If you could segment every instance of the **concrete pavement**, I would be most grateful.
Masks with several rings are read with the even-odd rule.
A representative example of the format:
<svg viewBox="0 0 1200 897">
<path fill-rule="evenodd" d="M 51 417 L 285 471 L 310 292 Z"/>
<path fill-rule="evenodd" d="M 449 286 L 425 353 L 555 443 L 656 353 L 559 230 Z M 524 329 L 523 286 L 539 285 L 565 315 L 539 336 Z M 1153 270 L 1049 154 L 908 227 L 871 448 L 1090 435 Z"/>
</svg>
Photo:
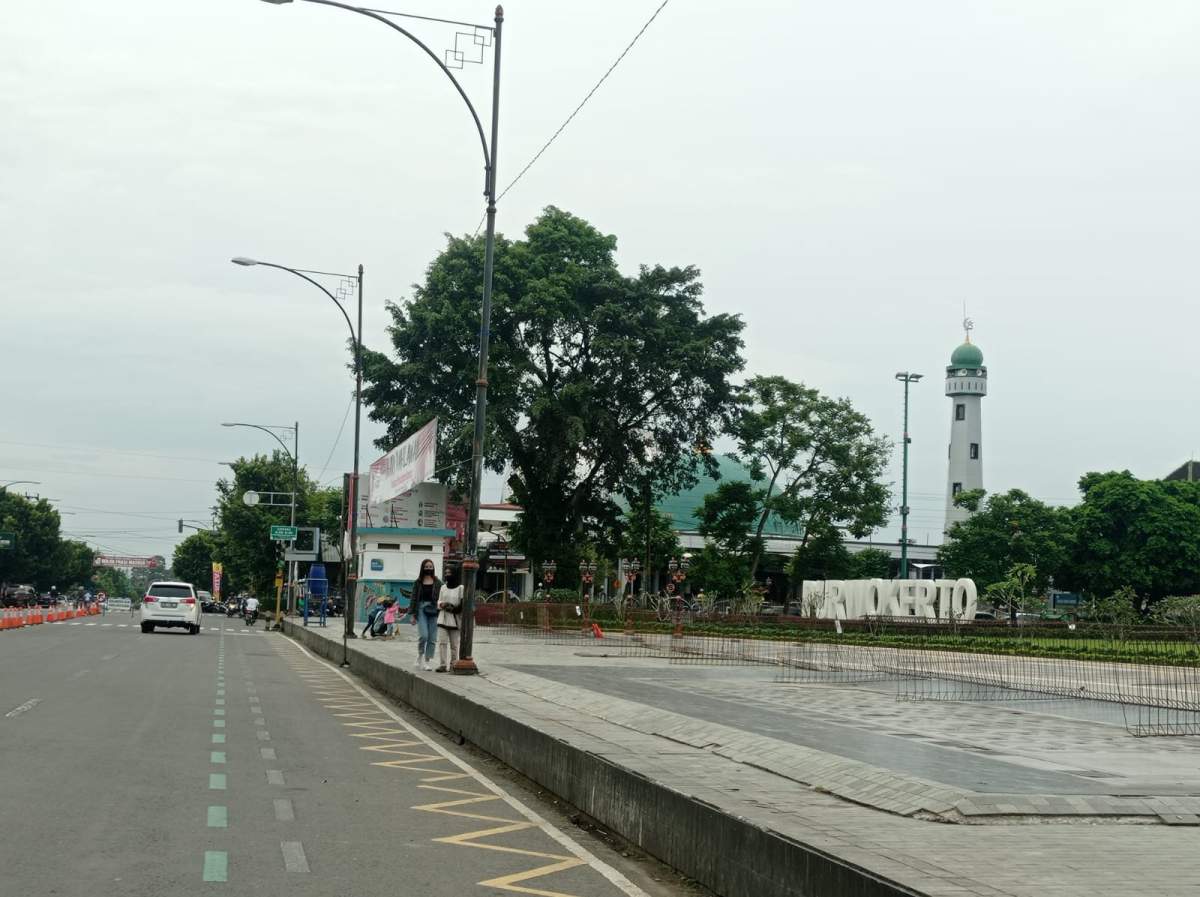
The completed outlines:
<svg viewBox="0 0 1200 897">
<path fill-rule="evenodd" d="M 581 839 L 550 820 L 555 808 L 518 796 L 517 790 L 478 771 L 467 753 L 286 639 L 210 614 L 199 637 L 173 631 L 141 634 L 134 620 L 40 626 L 0 637 L 0 678 L 5 698 L 0 713 L 0 816 L 6 823 L 0 843 L 0 877 L 3 893 L 138 897 L 167 894 L 344 895 L 541 893 L 583 897 L 672 897 L 683 892 L 670 882 L 653 882 L 652 867 L 618 861 L 606 847 Z"/>
<path fill-rule="evenodd" d="M 913 704 L 853 683 L 798 685 L 728 667 L 716 673 L 646 657 L 621 657 L 594 640 L 565 645 L 509 639 L 482 629 L 474 651 L 484 675 L 459 677 L 412 671 L 412 634 L 404 627 L 397 641 L 353 641 L 350 667 L 360 676 L 424 711 L 687 874 L 731 897 L 804 894 L 1007 895 L 1193 895 L 1200 887 L 1200 834 L 1186 805 L 1200 791 L 1200 750 L 1193 739 L 1134 739 L 1120 726 L 1053 702 Z M 944 824 L 966 784 L 990 799 L 956 825 Z M 341 657 L 337 632 L 288 630 L 318 652 Z M 1041 788 L 1076 788 L 1065 804 L 1046 803 Z M 1134 806 L 1157 793 L 1156 806 Z"/>
</svg>

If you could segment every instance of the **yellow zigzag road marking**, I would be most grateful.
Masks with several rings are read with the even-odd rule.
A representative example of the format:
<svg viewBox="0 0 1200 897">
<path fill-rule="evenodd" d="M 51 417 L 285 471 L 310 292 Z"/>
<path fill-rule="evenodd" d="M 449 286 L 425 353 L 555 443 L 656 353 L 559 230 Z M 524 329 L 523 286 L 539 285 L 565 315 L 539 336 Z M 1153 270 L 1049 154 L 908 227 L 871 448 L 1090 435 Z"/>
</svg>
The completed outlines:
<svg viewBox="0 0 1200 897">
<path fill-rule="evenodd" d="M 570 857 L 560 862 L 540 867 L 524 872 L 479 882 L 479 886 L 490 886 L 509 891 L 545 897 L 575 897 L 563 892 L 521 887 L 517 883 L 575 868 L 584 865 L 584 861 L 574 857 Z"/>
<path fill-rule="evenodd" d="M 419 787 L 461 796 L 457 799 L 414 806 L 414 810 L 497 824 L 486 828 L 434 839 L 434 842 L 554 861 L 532 869 L 478 882 L 479 886 L 541 897 L 576 897 L 565 892 L 524 887 L 522 883 L 586 865 L 585 861 L 577 857 L 531 850 L 498 844 L 484 843 L 482 839 L 516 833 L 539 827 L 532 822 L 463 811 L 456 809 L 501 800 L 500 796 L 491 792 L 483 793 L 438 786 L 430 783 L 473 778 L 467 773 L 418 765 L 426 762 L 447 763 L 447 757 L 435 754 L 421 754 L 404 748 L 421 746 L 422 741 L 390 741 L 391 736 L 410 734 L 402 729 L 387 727 L 391 720 L 383 714 L 357 709 L 371 706 L 369 702 L 331 703 L 358 696 L 342 691 L 330 691 L 309 686 L 316 698 L 346 727 L 373 730 L 346 734 L 352 737 L 380 740 L 380 744 L 362 745 L 360 750 L 399 755 L 404 759 L 373 761 L 371 765 L 425 774 Z M 359 719 L 349 723 L 345 719 Z"/>
</svg>

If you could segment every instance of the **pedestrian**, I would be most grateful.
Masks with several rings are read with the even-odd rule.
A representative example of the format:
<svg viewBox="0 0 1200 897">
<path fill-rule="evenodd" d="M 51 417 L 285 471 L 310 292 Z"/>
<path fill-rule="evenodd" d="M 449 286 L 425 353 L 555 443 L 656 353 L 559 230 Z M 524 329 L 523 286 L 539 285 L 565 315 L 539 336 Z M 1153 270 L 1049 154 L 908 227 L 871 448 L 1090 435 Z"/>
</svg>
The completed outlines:
<svg viewBox="0 0 1200 897">
<path fill-rule="evenodd" d="M 440 594 L 438 603 L 439 613 L 437 618 L 438 634 L 438 651 L 440 665 L 436 668 L 436 672 L 447 672 L 450 666 L 459 659 L 460 637 L 460 613 L 463 589 L 457 573 L 452 571 L 448 575 Z"/>
<path fill-rule="evenodd" d="M 442 584 L 435 574 L 436 567 L 432 559 L 427 559 L 422 562 L 418 578 L 413 587 L 411 609 L 414 624 L 418 627 L 418 653 L 415 665 L 416 669 L 432 670 L 432 658 L 436 647 L 437 633 L 438 602 Z"/>
<path fill-rule="evenodd" d="M 395 637 L 395 628 L 397 619 L 398 605 L 395 601 L 389 601 L 384 612 L 383 620 L 385 627 L 383 638 L 391 638 Z"/>
<path fill-rule="evenodd" d="M 384 610 L 383 606 L 379 603 L 374 603 L 369 610 L 367 616 L 366 624 L 362 631 L 361 637 L 365 638 L 372 632 L 374 623 L 376 619 Z"/>
</svg>

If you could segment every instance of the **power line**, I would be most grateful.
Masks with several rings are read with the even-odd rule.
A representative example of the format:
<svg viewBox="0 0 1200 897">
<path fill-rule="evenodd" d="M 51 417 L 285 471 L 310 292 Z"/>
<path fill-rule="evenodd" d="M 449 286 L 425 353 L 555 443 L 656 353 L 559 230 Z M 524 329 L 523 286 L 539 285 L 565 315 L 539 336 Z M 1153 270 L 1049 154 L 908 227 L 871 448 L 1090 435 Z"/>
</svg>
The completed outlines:
<svg viewBox="0 0 1200 897">
<path fill-rule="evenodd" d="M 329 452 L 329 454 L 316 479 L 320 483 L 328 467 L 337 448 L 344 431 L 347 420 L 355 397 L 352 395 L 346 409 L 341 425 Z"/>
<path fill-rule="evenodd" d="M 553 134 L 497 197 L 497 201 L 505 196 L 521 179 L 555 141 L 617 67 L 669 2 L 669 0 L 664 0 L 645 23 L 608 69 Z M 475 232 L 478 233 L 478 225 Z"/>
</svg>

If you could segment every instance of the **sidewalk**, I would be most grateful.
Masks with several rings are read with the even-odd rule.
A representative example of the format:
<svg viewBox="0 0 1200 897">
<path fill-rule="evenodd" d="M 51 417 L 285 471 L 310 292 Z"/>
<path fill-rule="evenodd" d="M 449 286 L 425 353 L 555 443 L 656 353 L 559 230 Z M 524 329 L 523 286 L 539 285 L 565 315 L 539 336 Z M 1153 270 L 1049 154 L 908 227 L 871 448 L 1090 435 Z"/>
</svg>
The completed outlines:
<svg viewBox="0 0 1200 897">
<path fill-rule="evenodd" d="M 1200 882 L 1200 786 L 1200 739 L 1134 739 L 1104 704 L 1071 700 L 928 702 L 897 701 L 894 683 L 776 683 L 768 669 L 677 664 L 651 657 L 614 657 L 620 637 L 557 646 L 484 629 L 477 631 L 475 654 L 483 675 L 462 677 L 414 671 L 415 636 L 405 627 L 396 641 L 351 641 L 351 671 L 441 722 L 654 855 L 726 897 L 800 894 L 1040 895 L 1196 894 Z M 304 630 L 289 622 L 286 631 L 320 654 L 341 660 L 340 627 Z"/>
</svg>

